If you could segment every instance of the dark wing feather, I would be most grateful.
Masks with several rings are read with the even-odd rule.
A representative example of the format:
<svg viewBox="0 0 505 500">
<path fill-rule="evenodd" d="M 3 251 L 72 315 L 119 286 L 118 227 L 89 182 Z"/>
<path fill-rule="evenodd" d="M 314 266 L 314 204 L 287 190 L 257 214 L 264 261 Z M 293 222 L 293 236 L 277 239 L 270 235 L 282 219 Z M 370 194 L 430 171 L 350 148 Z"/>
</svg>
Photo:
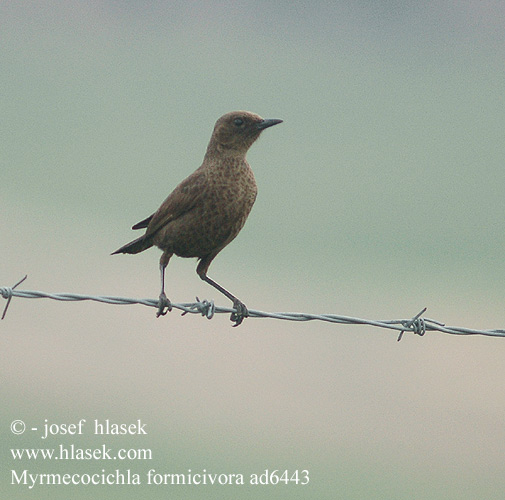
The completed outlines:
<svg viewBox="0 0 505 500">
<path fill-rule="evenodd" d="M 154 214 L 135 224 L 132 228 L 134 230 L 146 228 L 148 227 L 149 223 L 153 217 Z"/>
<path fill-rule="evenodd" d="M 162 204 L 149 220 L 146 232 L 146 236 L 152 235 L 166 225 L 194 208 L 198 203 L 205 191 L 206 185 L 206 178 L 205 171 L 198 169 L 192 174 L 178 185 Z M 146 221 L 144 221 L 138 224 L 142 224 Z"/>
</svg>

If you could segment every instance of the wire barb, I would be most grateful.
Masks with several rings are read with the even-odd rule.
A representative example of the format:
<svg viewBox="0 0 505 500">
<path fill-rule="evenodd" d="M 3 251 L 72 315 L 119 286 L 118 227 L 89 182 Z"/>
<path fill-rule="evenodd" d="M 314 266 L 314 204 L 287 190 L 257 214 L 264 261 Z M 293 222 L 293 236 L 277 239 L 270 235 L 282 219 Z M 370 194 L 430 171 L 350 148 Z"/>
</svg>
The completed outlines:
<svg viewBox="0 0 505 500">
<path fill-rule="evenodd" d="M 4 309 L 1 319 L 2 320 L 4 319 L 13 296 L 13 292 L 15 288 L 27 279 L 27 275 L 25 275 L 22 279 L 17 282 L 13 287 L 6 287 L 0 288 L 0 293 L 2 297 L 7 299 L 7 302 Z"/>
<path fill-rule="evenodd" d="M 426 311 L 428 307 L 424 307 L 416 316 L 414 316 L 411 320 L 403 322 L 402 323 L 405 328 L 411 330 L 415 334 L 422 336 L 426 333 L 426 327 L 425 320 L 421 317 Z M 399 335 L 397 339 L 398 343 L 402 338 L 405 331 L 406 330 L 402 330 Z"/>
<path fill-rule="evenodd" d="M 441 322 L 422 317 L 426 310 L 426 307 L 411 319 L 389 320 L 371 320 L 333 314 L 316 314 L 292 312 L 265 312 L 249 308 L 249 318 L 268 318 L 293 321 L 322 321 L 331 323 L 346 324 L 367 325 L 385 329 L 395 330 L 399 332 L 398 341 L 402 339 L 404 333 L 408 331 L 416 335 L 422 336 L 428 331 L 438 331 L 449 334 L 460 335 L 482 335 L 505 338 L 505 329 L 480 330 L 468 328 L 447 326 Z M 12 297 L 31 298 L 47 298 L 62 301 L 82 301 L 87 300 L 110 304 L 123 305 L 139 304 L 151 307 L 158 308 L 159 304 L 159 299 L 140 299 L 112 296 L 96 296 L 67 293 L 49 293 L 37 291 L 19 290 L 15 288 L 27 278 L 26 276 L 13 286 L 0 288 L 0 293 L 7 301 L 2 317 L 3 320 Z M 188 313 L 199 314 L 210 320 L 217 313 L 224 313 L 228 314 L 236 312 L 233 308 L 216 306 L 213 301 L 201 300 L 196 296 L 196 302 L 178 304 L 172 303 L 173 308 L 181 310 L 183 316 Z"/>
<path fill-rule="evenodd" d="M 200 312 L 202 316 L 205 316 L 208 320 L 212 319 L 215 313 L 215 305 L 213 300 L 209 301 L 205 300 L 201 301 L 197 296 L 196 298 L 197 303 L 189 304 L 187 305 L 187 309 L 182 312 L 181 315 L 182 316 L 186 315 L 189 312 Z"/>
</svg>

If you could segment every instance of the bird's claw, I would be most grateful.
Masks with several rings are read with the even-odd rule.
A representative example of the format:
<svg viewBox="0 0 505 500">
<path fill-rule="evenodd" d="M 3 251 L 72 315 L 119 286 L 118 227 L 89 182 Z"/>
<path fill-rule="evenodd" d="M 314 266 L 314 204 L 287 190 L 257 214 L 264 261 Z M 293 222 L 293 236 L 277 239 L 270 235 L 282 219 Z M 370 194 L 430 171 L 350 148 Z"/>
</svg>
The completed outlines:
<svg viewBox="0 0 505 500">
<path fill-rule="evenodd" d="M 159 297 L 158 308 L 158 310 L 156 316 L 157 318 L 165 315 L 172 310 L 172 306 L 170 301 L 163 292 Z"/>
<path fill-rule="evenodd" d="M 242 323 L 243 319 L 249 316 L 248 308 L 239 300 L 237 299 L 232 302 L 235 310 L 230 317 L 231 321 L 236 323 L 231 326 L 235 327 L 238 326 Z"/>
</svg>

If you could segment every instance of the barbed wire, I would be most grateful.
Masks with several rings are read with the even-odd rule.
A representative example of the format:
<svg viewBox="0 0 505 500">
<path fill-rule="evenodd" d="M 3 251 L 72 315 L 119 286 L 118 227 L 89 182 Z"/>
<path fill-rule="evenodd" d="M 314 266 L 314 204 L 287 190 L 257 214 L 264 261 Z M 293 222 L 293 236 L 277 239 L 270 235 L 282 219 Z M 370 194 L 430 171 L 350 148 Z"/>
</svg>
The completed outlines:
<svg viewBox="0 0 505 500">
<path fill-rule="evenodd" d="M 268 318 L 293 321 L 319 321 L 342 324 L 367 325 L 387 329 L 399 331 L 398 342 L 402 339 L 403 333 L 408 332 L 422 336 L 428 331 L 437 331 L 449 334 L 460 335 L 483 335 L 497 337 L 505 337 L 505 329 L 480 330 L 476 329 L 451 326 L 447 326 L 443 323 L 422 316 L 428 308 L 424 308 L 420 312 L 410 319 L 385 320 L 371 320 L 333 314 L 316 314 L 292 312 L 267 312 L 249 309 L 249 318 Z M 1 319 L 3 320 L 13 297 L 26 298 L 47 298 L 62 301 L 82 301 L 86 300 L 118 305 L 127 305 L 138 304 L 158 308 L 158 299 L 140 299 L 112 296 L 99 296 L 68 293 L 48 293 L 39 291 L 23 290 L 15 289 L 28 277 L 26 276 L 12 287 L 0 287 L 0 293 L 7 301 Z M 217 313 L 233 313 L 234 309 L 227 307 L 216 306 L 213 301 L 202 300 L 196 297 L 196 302 L 184 303 L 172 303 L 172 308 L 181 310 L 183 315 L 188 313 L 200 314 L 210 320 Z"/>
</svg>

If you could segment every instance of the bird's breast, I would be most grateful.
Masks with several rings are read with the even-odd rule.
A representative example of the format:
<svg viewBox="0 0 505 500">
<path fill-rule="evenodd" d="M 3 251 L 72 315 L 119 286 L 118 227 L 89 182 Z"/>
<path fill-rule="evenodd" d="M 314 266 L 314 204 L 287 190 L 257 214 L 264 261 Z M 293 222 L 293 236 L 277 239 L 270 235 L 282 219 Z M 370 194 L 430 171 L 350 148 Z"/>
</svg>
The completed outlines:
<svg viewBox="0 0 505 500">
<path fill-rule="evenodd" d="M 209 222 L 208 231 L 214 234 L 219 234 L 222 238 L 226 235 L 233 235 L 233 237 L 239 232 L 248 216 L 256 198 L 257 192 L 257 188 L 255 180 L 251 170 L 247 165 L 239 171 L 233 170 L 226 172 L 219 176 L 214 176 L 210 181 L 208 187 L 208 194 L 202 207 L 202 217 Z"/>
<path fill-rule="evenodd" d="M 155 244 L 162 249 L 171 251 L 182 257 L 202 257 L 219 250 L 223 248 L 236 237 L 244 225 L 256 198 L 257 188 L 253 173 L 246 163 L 242 168 L 215 170 L 207 178 L 204 194 L 196 205 L 189 211 L 163 228 L 155 239 Z"/>
</svg>

